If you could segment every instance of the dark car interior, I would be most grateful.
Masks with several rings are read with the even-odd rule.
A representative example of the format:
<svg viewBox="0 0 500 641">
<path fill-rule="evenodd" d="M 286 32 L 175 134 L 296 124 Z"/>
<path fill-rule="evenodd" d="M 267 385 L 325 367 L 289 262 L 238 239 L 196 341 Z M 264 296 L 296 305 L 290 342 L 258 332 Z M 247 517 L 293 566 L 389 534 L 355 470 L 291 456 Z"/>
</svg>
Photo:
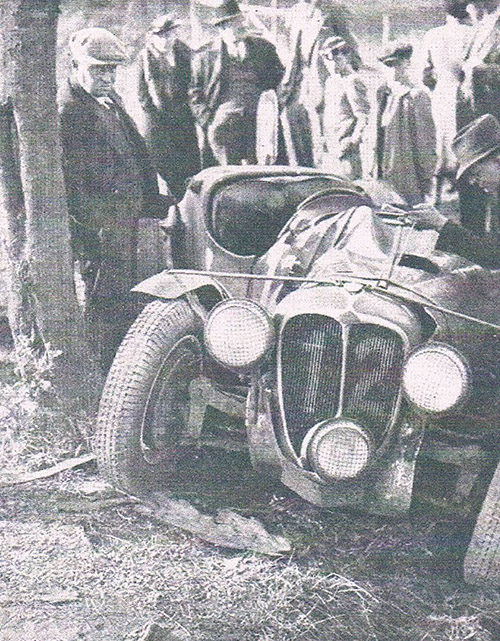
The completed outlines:
<svg viewBox="0 0 500 641">
<path fill-rule="evenodd" d="M 228 251 L 241 256 L 262 256 L 274 243 L 279 233 L 303 201 L 318 192 L 333 188 L 344 182 L 332 177 L 318 176 L 286 176 L 267 178 L 245 178 L 224 186 L 217 191 L 212 200 L 212 205 L 208 210 L 207 226 L 215 241 Z"/>
</svg>

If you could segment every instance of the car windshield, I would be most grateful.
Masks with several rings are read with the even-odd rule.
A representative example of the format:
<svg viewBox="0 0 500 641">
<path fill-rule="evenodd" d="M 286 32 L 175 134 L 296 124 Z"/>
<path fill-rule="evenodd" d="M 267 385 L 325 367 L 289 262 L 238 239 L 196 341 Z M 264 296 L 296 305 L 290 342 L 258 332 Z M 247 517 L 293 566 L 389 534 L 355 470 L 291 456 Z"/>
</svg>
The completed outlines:
<svg viewBox="0 0 500 641">
<path fill-rule="evenodd" d="M 244 177 L 221 187 L 214 196 L 208 216 L 208 229 L 218 243 L 224 248 L 234 254 L 242 256 L 261 255 L 273 245 L 283 227 L 294 214 L 299 204 L 313 194 L 337 186 L 339 179 L 319 175 L 303 176 Z"/>
</svg>

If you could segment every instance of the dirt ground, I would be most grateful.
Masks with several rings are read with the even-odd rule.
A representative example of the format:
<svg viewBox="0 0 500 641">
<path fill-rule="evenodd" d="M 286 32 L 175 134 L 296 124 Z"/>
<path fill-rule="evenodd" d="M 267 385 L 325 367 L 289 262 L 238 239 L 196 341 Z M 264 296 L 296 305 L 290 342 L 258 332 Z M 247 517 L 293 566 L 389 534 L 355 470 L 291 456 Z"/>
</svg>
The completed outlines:
<svg viewBox="0 0 500 641">
<path fill-rule="evenodd" d="M 160 641 L 336 640 L 493 641 L 500 638 L 500 601 L 497 589 L 485 591 L 466 586 L 461 579 L 460 566 L 465 534 L 456 520 L 438 521 L 417 508 L 409 519 L 397 521 L 318 509 L 307 504 L 280 485 L 267 485 L 252 472 L 245 457 L 226 454 L 222 457 L 203 457 L 182 473 L 171 494 L 188 500 L 202 512 L 213 513 L 218 507 L 231 507 L 241 515 L 258 517 L 270 532 L 285 535 L 293 545 L 291 554 L 273 557 L 215 547 L 186 532 L 139 515 L 133 501 L 104 485 L 92 465 L 48 480 L 0 489 L 0 638 L 5 641 L 137 641 L 148 624 L 156 623 L 164 629 Z"/>
</svg>

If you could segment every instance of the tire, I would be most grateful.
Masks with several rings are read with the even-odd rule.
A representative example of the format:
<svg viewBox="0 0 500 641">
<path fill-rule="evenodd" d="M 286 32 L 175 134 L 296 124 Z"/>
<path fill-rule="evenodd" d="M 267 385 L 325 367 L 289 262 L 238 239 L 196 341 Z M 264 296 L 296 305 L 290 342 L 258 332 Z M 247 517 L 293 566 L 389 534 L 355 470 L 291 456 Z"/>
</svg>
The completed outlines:
<svg viewBox="0 0 500 641">
<path fill-rule="evenodd" d="M 470 542 L 465 555 L 464 564 L 464 578 L 467 583 L 479 585 L 500 585 L 500 465 L 498 465 L 489 487 L 477 519 Z"/>
<path fill-rule="evenodd" d="M 188 419 L 189 407 L 189 383 L 201 374 L 201 337 L 202 322 L 183 298 L 172 301 L 153 301 L 147 305 L 129 330 L 118 350 L 108 375 L 100 402 L 94 446 L 100 473 L 116 487 L 129 493 L 146 493 L 160 488 L 173 474 L 182 449 L 179 444 Z"/>
</svg>

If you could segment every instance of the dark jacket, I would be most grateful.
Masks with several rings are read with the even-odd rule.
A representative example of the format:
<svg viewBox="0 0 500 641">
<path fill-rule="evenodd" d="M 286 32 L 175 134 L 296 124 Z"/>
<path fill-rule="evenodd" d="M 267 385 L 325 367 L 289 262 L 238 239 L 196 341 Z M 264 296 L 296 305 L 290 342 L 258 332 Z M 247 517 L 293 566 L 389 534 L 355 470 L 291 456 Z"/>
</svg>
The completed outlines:
<svg viewBox="0 0 500 641">
<path fill-rule="evenodd" d="M 218 106 L 221 88 L 222 72 L 228 58 L 226 48 L 222 41 L 218 39 L 202 48 L 196 53 L 193 59 L 191 84 L 189 92 L 191 108 L 197 123 L 202 129 L 206 129 Z M 261 92 L 270 89 L 275 89 L 281 80 L 283 73 L 283 67 L 273 44 L 263 38 L 251 36 L 247 36 L 244 41 L 248 51 L 248 61 L 255 65 L 257 76 L 261 79 L 259 88 Z"/>
<path fill-rule="evenodd" d="M 479 237 L 473 234 L 462 226 L 451 222 L 447 222 L 440 231 L 436 249 L 446 252 L 456 254 L 474 263 L 489 269 L 500 269 L 500 239 Z"/>
<path fill-rule="evenodd" d="M 474 115 L 477 117 L 488 113 L 494 115 L 498 120 L 500 117 L 500 64 L 496 63 L 492 64 L 484 64 L 476 67 L 473 73 L 474 101 L 475 111 Z"/>
<path fill-rule="evenodd" d="M 180 201 L 184 193 L 187 180 L 200 170 L 200 156 L 194 121 L 188 102 L 188 91 L 191 75 L 191 52 L 188 46 L 178 39 L 173 46 L 174 65 L 172 66 L 161 53 L 149 45 L 141 52 L 138 86 L 138 99 L 144 113 L 144 136 L 153 161 L 158 172 L 167 183 L 174 196 Z"/>
<path fill-rule="evenodd" d="M 100 104 L 79 86 L 69 85 L 61 105 L 60 117 L 64 171 L 69 210 L 72 221 L 74 251 L 83 262 L 91 261 L 101 272 L 94 294 L 107 297 L 126 293 L 135 283 L 137 220 L 143 216 L 164 217 L 167 211 L 158 195 L 157 177 L 149 159 L 146 147 L 133 122 L 123 109 L 118 96 L 114 97 L 115 107 L 108 109 Z"/>
<path fill-rule="evenodd" d="M 427 193 L 429 193 L 436 166 L 436 139 L 434 122 L 432 116 L 430 98 L 426 91 L 417 87 L 401 87 L 399 95 L 391 96 L 391 88 L 385 85 L 378 89 L 377 94 L 378 111 L 377 116 L 377 137 L 376 148 L 377 178 L 384 180 L 403 198 L 411 205 L 423 202 Z M 388 112 L 388 103 L 392 97 L 394 100 Z"/>
</svg>

